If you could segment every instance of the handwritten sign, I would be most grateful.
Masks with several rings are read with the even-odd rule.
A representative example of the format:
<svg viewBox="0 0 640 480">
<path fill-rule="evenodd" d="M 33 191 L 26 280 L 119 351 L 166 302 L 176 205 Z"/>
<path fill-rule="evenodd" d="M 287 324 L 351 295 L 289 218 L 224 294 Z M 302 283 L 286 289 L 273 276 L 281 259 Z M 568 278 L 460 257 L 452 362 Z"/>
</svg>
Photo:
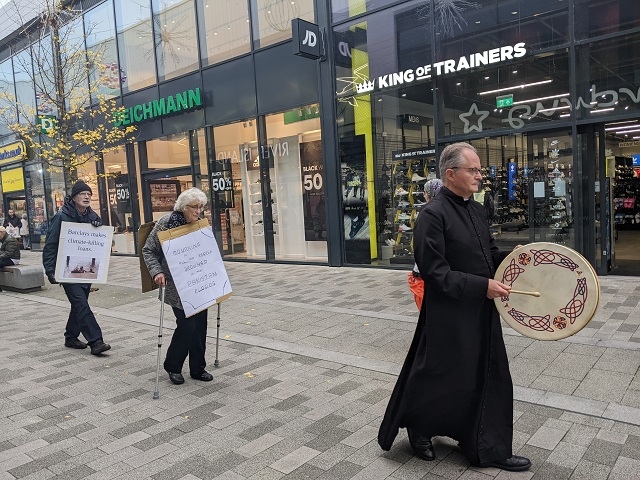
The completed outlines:
<svg viewBox="0 0 640 480">
<path fill-rule="evenodd" d="M 107 279 L 112 242 L 113 228 L 109 226 L 95 227 L 87 223 L 63 222 L 61 226 L 55 275 L 57 282 L 70 283 L 106 283 Z"/>
<path fill-rule="evenodd" d="M 176 288 L 180 297 L 186 317 L 189 317 L 212 306 L 231 295 L 232 291 L 229 279 L 212 230 L 206 219 L 170 230 L 159 232 L 158 236 Z"/>
</svg>

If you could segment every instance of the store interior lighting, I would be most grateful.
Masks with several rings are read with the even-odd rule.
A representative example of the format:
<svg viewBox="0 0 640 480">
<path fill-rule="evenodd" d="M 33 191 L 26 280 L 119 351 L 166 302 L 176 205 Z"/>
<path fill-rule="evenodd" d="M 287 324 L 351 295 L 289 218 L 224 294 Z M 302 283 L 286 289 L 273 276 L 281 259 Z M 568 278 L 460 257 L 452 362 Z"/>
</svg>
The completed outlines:
<svg viewBox="0 0 640 480">
<path fill-rule="evenodd" d="M 554 81 L 551 79 L 547 80 L 518 85 L 482 92 L 479 92 L 478 95 L 484 95 L 508 91 L 513 90 L 522 89 L 527 87 L 545 84 L 551 83 Z"/>
<path fill-rule="evenodd" d="M 570 95 L 569 93 L 565 93 L 561 94 L 548 96 L 530 99 L 528 99 L 516 102 L 513 102 L 513 105 L 524 104 L 540 101 L 549 99 L 553 99 L 557 98 L 566 97 Z"/>
</svg>

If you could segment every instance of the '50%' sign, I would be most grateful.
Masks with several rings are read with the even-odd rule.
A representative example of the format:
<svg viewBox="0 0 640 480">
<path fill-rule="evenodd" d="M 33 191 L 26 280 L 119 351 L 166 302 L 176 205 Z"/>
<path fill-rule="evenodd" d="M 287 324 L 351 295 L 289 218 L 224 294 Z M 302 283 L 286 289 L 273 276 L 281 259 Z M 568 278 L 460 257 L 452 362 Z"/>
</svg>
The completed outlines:
<svg viewBox="0 0 640 480">
<path fill-rule="evenodd" d="M 218 192 L 231 191 L 233 187 L 232 184 L 232 179 L 229 177 L 224 177 L 222 172 L 216 172 L 212 174 L 211 187 L 214 192 Z"/>
</svg>

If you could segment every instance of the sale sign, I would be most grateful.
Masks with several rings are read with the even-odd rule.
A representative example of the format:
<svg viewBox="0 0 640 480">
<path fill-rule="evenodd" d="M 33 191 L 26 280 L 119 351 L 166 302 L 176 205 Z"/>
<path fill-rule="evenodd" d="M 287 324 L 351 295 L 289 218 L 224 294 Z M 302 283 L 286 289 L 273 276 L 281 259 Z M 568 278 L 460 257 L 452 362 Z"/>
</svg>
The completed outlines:
<svg viewBox="0 0 640 480">
<path fill-rule="evenodd" d="M 301 172 L 303 191 L 303 202 L 305 233 L 305 241 L 326 241 L 326 217 L 324 183 L 322 155 L 322 149 L 320 141 L 300 143 L 300 156 Z"/>
</svg>

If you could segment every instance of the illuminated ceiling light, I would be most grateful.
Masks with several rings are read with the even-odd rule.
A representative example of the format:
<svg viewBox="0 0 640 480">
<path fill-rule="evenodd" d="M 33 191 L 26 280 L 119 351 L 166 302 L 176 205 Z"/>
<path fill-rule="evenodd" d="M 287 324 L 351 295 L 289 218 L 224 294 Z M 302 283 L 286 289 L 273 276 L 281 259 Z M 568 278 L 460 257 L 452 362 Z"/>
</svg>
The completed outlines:
<svg viewBox="0 0 640 480">
<path fill-rule="evenodd" d="M 547 112 L 559 110 L 563 110 L 571 108 L 571 106 L 567 105 L 565 106 L 557 107 L 542 109 L 538 111 L 541 112 Z"/>
<path fill-rule="evenodd" d="M 456 85 L 459 86 L 461 85 L 461 82 L 457 82 Z"/>
<path fill-rule="evenodd" d="M 620 135 L 624 134 L 640 132 L 640 129 L 633 129 L 635 130 L 630 130 L 618 132 L 615 132 L 616 135 Z"/>
<path fill-rule="evenodd" d="M 613 129 L 615 134 L 619 134 L 626 133 L 631 131 L 635 131 L 637 130 L 639 126 L 637 125 L 630 125 L 632 126 L 621 127 L 617 129 Z M 610 131 L 610 128 L 605 130 Z"/>
<path fill-rule="evenodd" d="M 593 110 L 590 111 L 591 114 L 596 113 L 600 113 L 609 111 L 613 111 L 614 109 L 614 107 L 610 107 L 610 108 L 597 109 Z"/>
<path fill-rule="evenodd" d="M 379 98 L 378 101 L 381 102 L 382 100 L 382 98 Z"/>
<path fill-rule="evenodd" d="M 502 88 L 494 90 L 482 92 L 479 92 L 478 95 L 483 95 L 495 93 L 512 90 L 525 88 L 531 86 L 545 84 L 553 82 L 551 79 L 543 81 L 524 84 L 507 87 Z"/>
<path fill-rule="evenodd" d="M 485 80 L 489 80 L 490 77 L 489 76 L 485 76 L 484 78 Z"/>
<path fill-rule="evenodd" d="M 513 70 L 512 72 L 513 74 L 517 74 L 518 72 L 518 70 Z"/>
<path fill-rule="evenodd" d="M 511 14 L 513 15 L 517 15 L 518 13 L 518 11 L 512 11 Z"/>
<path fill-rule="evenodd" d="M 572 114 L 568 113 L 563 114 L 559 115 L 559 117 L 568 117 Z"/>
<path fill-rule="evenodd" d="M 627 106 L 626 105 L 625 110 L 628 110 L 629 106 Z"/>
<path fill-rule="evenodd" d="M 406 93 L 402 93 L 401 97 L 402 95 L 402 97 L 406 97 L 407 94 Z"/>
<path fill-rule="evenodd" d="M 482 22 L 479 21 L 475 21 L 476 24 L 480 24 Z"/>
<path fill-rule="evenodd" d="M 566 93 L 562 94 L 549 96 L 530 99 L 520 101 L 516 102 L 513 102 L 513 105 L 520 104 L 524 104 L 543 100 L 550 99 L 565 97 L 570 95 L 570 93 Z"/>
<path fill-rule="evenodd" d="M 608 125 L 617 125 L 631 123 L 636 123 L 639 121 L 637 120 L 631 120 L 629 121 L 612 122 L 606 124 Z"/>
</svg>

